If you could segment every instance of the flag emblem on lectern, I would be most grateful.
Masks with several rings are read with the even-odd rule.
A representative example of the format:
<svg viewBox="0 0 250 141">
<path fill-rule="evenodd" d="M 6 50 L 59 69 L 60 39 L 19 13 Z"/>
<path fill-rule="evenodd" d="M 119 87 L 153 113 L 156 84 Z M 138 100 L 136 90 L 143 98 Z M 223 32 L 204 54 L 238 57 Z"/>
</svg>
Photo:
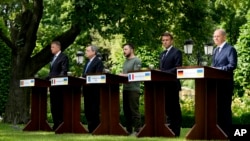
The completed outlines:
<svg viewBox="0 0 250 141">
<path fill-rule="evenodd" d="M 182 70 L 179 70 L 177 76 L 182 77 L 183 75 L 184 74 Z"/>
<path fill-rule="evenodd" d="M 52 81 L 52 84 L 55 84 L 55 79 L 50 80 Z"/>
<path fill-rule="evenodd" d="M 203 69 L 197 69 L 197 74 L 198 76 L 202 76 L 204 73 Z"/>
<path fill-rule="evenodd" d="M 145 72 L 145 77 L 146 81 L 148 79 L 150 79 L 151 74 L 149 72 Z"/>
<path fill-rule="evenodd" d="M 64 80 L 63 78 L 64 84 L 68 84 L 68 78 L 64 78 Z"/>
<path fill-rule="evenodd" d="M 129 80 L 134 80 L 134 74 L 129 74 Z"/>
<path fill-rule="evenodd" d="M 21 87 L 23 84 L 24 86 L 24 81 L 22 79 L 20 82 Z"/>
</svg>

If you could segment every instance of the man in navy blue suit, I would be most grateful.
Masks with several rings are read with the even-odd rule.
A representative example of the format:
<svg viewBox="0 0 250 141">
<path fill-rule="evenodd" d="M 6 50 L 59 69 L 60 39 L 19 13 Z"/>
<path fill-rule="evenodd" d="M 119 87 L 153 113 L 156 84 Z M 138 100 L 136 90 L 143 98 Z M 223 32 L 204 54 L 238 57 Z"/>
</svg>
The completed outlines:
<svg viewBox="0 0 250 141">
<path fill-rule="evenodd" d="M 51 53 L 54 55 L 51 61 L 50 68 L 50 70 L 48 78 L 49 80 L 51 77 L 60 76 L 66 76 L 68 71 L 69 64 L 68 57 L 64 54 L 61 51 L 61 43 L 58 41 L 53 41 L 51 44 Z M 57 87 L 50 87 L 50 96 L 51 112 L 54 124 L 53 126 L 53 130 L 56 130 L 63 120 L 63 97 L 62 95 L 63 91 L 63 87 L 59 86 L 55 86 Z"/>
<path fill-rule="evenodd" d="M 99 118 L 100 110 L 100 87 L 97 85 L 89 85 L 83 87 L 84 102 L 84 106 L 85 114 L 87 120 L 89 133 L 91 133 L 97 128 L 100 123 L 100 116 Z M 86 46 L 85 55 L 88 59 L 84 67 L 82 75 L 84 77 L 89 73 L 99 73 L 103 72 L 104 66 L 101 60 L 97 57 L 98 49 L 97 47 L 93 45 L 89 45 L 87 48 Z"/>
<path fill-rule="evenodd" d="M 167 119 L 167 123 L 169 127 L 175 134 L 175 136 L 179 136 L 180 134 L 181 125 L 182 117 L 180 105 L 179 100 L 179 91 L 181 90 L 181 86 L 180 81 L 176 79 L 176 81 L 172 82 L 167 82 L 165 87 L 166 91 L 165 100 L 165 110 Z M 173 36 L 169 33 L 163 33 L 162 36 L 162 44 L 165 49 L 160 55 L 160 70 L 166 72 L 176 75 L 176 67 L 182 66 L 182 55 L 181 51 L 174 47 L 173 44 Z"/>
<path fill-rule="evenodd" d="M 236 69 L 237 63 L 237 53 L 234 47 L 233 47 L 226 42 L 226 32 L 222 29 L 216 29 L 214 33 L 213 38 L 214 42 L 217 47 L 214 50 L 212 61 L 212 67 L 229 72 L 231 76 L 230 80 L 223 81 L 219 81 L 218 83 L 217 94 L 217 122 L 218 124 L 221 128 L 228 136 L 229 137 L 230 136 L 230 132 L 232 121 L 232 115 L 231 106 L 233 93 L 234 83 L 233 75 L 234 75 L 233 71 Z"/>
</svg>

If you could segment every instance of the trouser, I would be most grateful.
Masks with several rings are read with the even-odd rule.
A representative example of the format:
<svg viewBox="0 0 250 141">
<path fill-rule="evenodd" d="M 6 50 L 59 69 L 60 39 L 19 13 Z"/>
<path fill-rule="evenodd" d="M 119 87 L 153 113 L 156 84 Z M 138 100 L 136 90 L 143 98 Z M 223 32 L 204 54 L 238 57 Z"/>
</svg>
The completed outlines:
<svg viewBox="0 0 250 141">
<path fill-rule="evenodd" d="M 139 132 L 139 130 L 141 126 L 141 116 L 139 110 L 139 99 L 140 95 L 139 92 L 134 91 L 130 91 L 124 90 L 123 93 L 123 109 L 126 122 L 126 125 L 125 125 L 128 132 L 131 133 L 133 132 L 133 126 L 135 132 Z"/>
<path fill-rule="evenodd" d="M 54 125 L 53 126 L 53 130 L 56 130 L 59 125 L 63 122 L 63 89 L 65 89 L 61 86 L 53 86 L 55 87 L 50 87 L 50 98 L 51 112 Z"/>
<path fill-rule="evenodd" d="M 100 123 L 100 115 L 99 117 L 100 111 L 100 90 L 99 86 L 95 85 L 90 85 L 92 86 L 88 86 L 83 89 L 84 99 L 84 106 L 85 114 L 87 121 L 89 133 L 92 133 L 97 127 Z"/>
<path fill-rule="evenodd" d="M 232 114 L 231 107 L 233 92 L 233 81 L 229 81 L 227 80 L 225 81 L 218 81 L 217 94 L 217 122 L 221 129 L 230 137 L 230 132 L 232 124 Z"/>
<path fill-rule="evenodd" d="M 175 136 L 179 136 L 180 135 L 180 131 L 182 118 L 181 109 L 179 101 L 179 92 L 178 83 L 168 82 L 165 89 L 166 93 L 165 98 L 165 109 L 167 120 L 167 124 L 168 124 L 170 129 L 175 133 Z"/>
</svg>

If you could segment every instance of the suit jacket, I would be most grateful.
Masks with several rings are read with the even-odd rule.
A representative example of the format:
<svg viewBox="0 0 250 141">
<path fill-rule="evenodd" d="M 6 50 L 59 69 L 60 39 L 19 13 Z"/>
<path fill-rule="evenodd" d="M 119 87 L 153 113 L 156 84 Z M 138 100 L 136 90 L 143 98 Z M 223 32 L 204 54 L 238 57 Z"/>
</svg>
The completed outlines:
<svg viewBox="0 0 250 141">
<path fill-rule="evenodd" d="M 166 56 L 166 50 L 161 53 L 160 56 L 160 70 L 166 72 L 171 73 L 175 75 L 177 74 L 177 70 L 176 67 L 182 66 L 182 52 L 176 48 L 174 47 L 173 46 L 170 50 L 170 52 L 169 50 Z M 181 85 L 179 80 L 177 78 L 177 81 L 178 89 L 181 90 Z"/>
<path fill-rule="evenodd" d="M 56 59 L 50 67 L 49 79 L 50 78 L 56 76 L 66 76 L 68 71 L 69 65 L 69 61 L 67 56 L 61 52 L 57 57 Z"/>
<path fill-rule="evenodd" d="M 96 56 L 91 62 L 88 67 L 88 69 L 87 67 L 87 63 L 88 65 L 89 61 L 87 62 L 86 63 L 83 70 L 82 76 L 85 77 L 86 74 L 89 73 L 94 73 L 103 72 L 104 66 L 101 60 Z M 87 70 L 85 69 L 87 68 Z M 86 70 L 86 73 L 85 71 Z"/>
<path fill-rule="evenodd" d="M 175 75 L 176 75 L 177 71 L 176 73 L 176 67 L 182 66 L 182 55 L 181 51 L 174 47 L 172 47 L 170 51 L 169 51 L 166 56 L 166 50 L 164 51 L 160 54 L 160 70 L 166 72 L 171 73 Z"/>
<path fill-rule="evenodd" d="M 214 67 L 218 69 L 230 72 L 232 72 L 233 75 L 233 70 L 236 69 L 237 63 L 237 53 L 234 47 L 233 47 L 227 43 L 223 46 L 223 47 L 219 53 L 219 48 L 215 48 L 214 51 L 212 59 L 212 67 Z"/>
</svg>

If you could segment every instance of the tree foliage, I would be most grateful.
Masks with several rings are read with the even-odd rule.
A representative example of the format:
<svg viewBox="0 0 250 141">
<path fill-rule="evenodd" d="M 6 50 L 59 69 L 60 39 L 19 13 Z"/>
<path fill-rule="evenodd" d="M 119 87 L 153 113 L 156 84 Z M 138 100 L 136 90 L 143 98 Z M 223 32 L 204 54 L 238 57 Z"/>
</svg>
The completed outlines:
<svg viewBox="0 0 250 141">
<path fill-rule="evenodd" d="M 249 8 L 249 2 L 244 2 L 244 0 L 237 0 L 230 2 L 223 0 L 190 0 L 180 1 L 172 0 L 168 1 L 162 0 L 147 0 L 143 1 L 139 0 L 90 0 L 22 0 L 2 0 L 0 3 L 0 14 L 3 18 L 7 32 L 3 32 L 2 26 L 0 32 L 0 38 L 11 50 L 11 70 L 10 91 L 7 106 L 5 112 L 5 118 L 7 122 L 26 122 L 29 117 L 29 99 L 28 90 L 19 88 L 19 80 L 25 78 L 34 76 L 39 71 L 39 76 L 43 76 L 48 72 L 48 68 L 42 68 L 48 64 L 51 59 L 50 44 L 51 40 L 59 40 L 62 44 L 62 50 L 66 52 L 71 59 L 70 61 L 71 71 L 75 71 L 80 72 L 82 66 L 76 64 L 75 57 L 76 51 L 83 50 L 87 44 L 97 44 L 108 56 L 109 60 L 105 66 L 115 73 L 119 73 L 123 60 L 121 47 L 124 42 L 132 42 L 137 47 L 136 52 L 143 62 L 143 67 L 153 64 L 158 68 L 158 55 L 161 50 L 161 46 L 160 37 L 161 33 L 167 31 L 173 33 L 175 42 L 175 46 L 182 50 L 183 43 L 187 39 L 191 39 L 195 42 L 194 49 L 194 55 L 203 54 L 203 44 L 211 41 L 212 33 L 216 25 L 223 25 L 233 37 L 229 39 L 233 41 L 237 38 L 239 32 L 237 27 L 245 22 L 244 18 L 245 8 Z M 190 65 L 189 61 L 184 54 L 184 65 Z M 233 25 L 232 22 L 236 19 L 239 19 Z M 196 61 L 196 56 L 191 59 Z"/>
<path fill-rule="evenodd" d="M 214 7 L 212 8 L 213 12 L 213 18 L 217 25 L 218 26 L 223 28 L 226 29 L 226 30 L 228 34 L 228 42 L 229 42 L 234 45 L 236 43 L 239 36 L 240 31 L 239 27 L 246 23 L 246 19 L 245 15 L 247 14 L 248 10 L 250 7 L 250 1 L 242 0 L 230 0 L 232 1 L 224 0 L 215 0 Z"/>
<path fill-rule="evenodd" d="M 248 22 L 241 27 L 240 30 L 240 35 L 236 45 L 236 47 L 238 55 L 238 66 L 235 73 L 235 83 L 236 81 L 235 88 L 235 92 L 240 96 L 244 95 L 245 93 L 249 95 L 250 93 L 250 82 L 249 84 L 250 76 L 250 56 L 249 58 L 250 50 L 250 9 L 247 15 L 247 20 Z"/>
<path fill-rule="evenodd" d="M 43 15 L 43 0 L 23 1 L 14 1 L 2 2 L 1 0 L 1 13 L 3 17 L 5 25 L 8 29 L 7 35 L 1 29 L 0 33 L 0 37 L 11 50 L 11 70 L 10 91 L 6 108 L 5 113 L 5 122 L 13 122 L 20 123 L 27 122 L 29 118 L 29 105 L 30 93 L 29 89 L 23 89 L 19 88 L 19 80 L 26 78 L 33 77 L 36 73 L 39 70 L 50 61 L 51 56 L 49 43 L 40 45 L 44 45 L 41 50 L 36 53 L 32 53 L 36 47 L 36 42 L 39 37 L 38 29 Z M 65 50 L 75 39 L 78 34 L 80 34 L 80 25 L 76 22 L 72 22 L 67 29 L 63 30 L 60 34 L 56 34 L 49 40 L 59 40 L 62 44 L 62 50 Z M 44 37 L 47 34 L 39 34 Z"/>
</svg>

